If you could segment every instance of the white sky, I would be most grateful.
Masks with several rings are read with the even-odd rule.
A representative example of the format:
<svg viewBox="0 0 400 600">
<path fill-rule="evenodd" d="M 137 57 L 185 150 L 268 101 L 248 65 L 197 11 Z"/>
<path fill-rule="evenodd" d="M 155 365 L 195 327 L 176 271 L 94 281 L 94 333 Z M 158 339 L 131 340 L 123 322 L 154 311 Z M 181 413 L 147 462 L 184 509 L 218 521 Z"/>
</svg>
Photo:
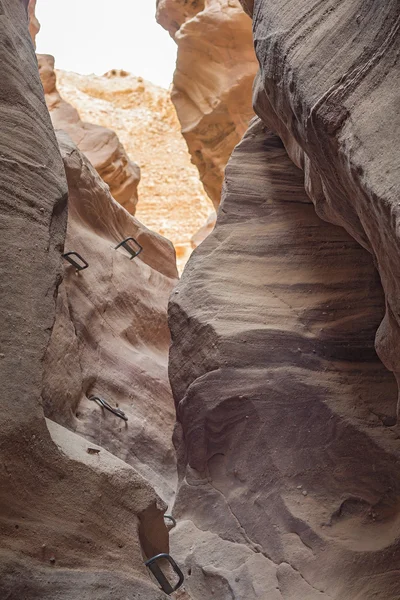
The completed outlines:
<svg viewBox="0 0 400 600">
<path fill-rule="evenodd" d="M 156 0 L 38 0 L 36 13 L 42 28 L 37 37 L 37 52 L 55 55 L 57 68 L 85 74 L 92 73 L 101 74 L 113 68 L 125 70 L 167 88 L 172 80 L 176 56 L 176 45 L 169 35 L 155 20 Z"/>
</svg>

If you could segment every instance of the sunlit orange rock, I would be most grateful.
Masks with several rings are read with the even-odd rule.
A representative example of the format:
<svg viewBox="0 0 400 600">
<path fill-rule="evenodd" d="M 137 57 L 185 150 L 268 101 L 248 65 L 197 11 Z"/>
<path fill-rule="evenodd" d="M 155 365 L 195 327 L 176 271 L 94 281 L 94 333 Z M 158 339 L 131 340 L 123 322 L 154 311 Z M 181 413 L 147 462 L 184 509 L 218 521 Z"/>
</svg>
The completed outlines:
<svg viewBox="0 0 400 600">
<path fill-rule="evenodd" d="M 215 206 L 219 205 L 225 166 L 232 151 L 243 135 L 253 114 L 252 107 L 252 86 L 257 67 L 256 59 L 254 54 L 250 19 L 243 11 L 238 0 L 212 0 L 206 3 L 201 0 L 193 0 L 186 2 L 179 0 L 159 0 L 157 4 L 157 18 L 160 24 L 168 30 L 177 43 L 178 49 L 176 68 L 171 94 L 192 159 L 198 170 L 205 189 Z"/>
</svg>

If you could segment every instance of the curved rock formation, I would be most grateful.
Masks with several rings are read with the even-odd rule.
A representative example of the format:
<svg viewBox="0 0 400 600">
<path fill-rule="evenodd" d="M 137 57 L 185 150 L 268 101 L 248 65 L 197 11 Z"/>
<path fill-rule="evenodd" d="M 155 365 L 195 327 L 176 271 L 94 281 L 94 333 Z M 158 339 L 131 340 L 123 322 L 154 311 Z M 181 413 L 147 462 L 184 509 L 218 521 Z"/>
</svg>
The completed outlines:
<svg viewBox="0 0 400 600">
<path fill-rule="evenodd" d="M 78 112 L 60 96 L 56 86 L 56 74 L 54 68 L 54 57 L 47 55 L 37 55 L 40 75 L 45 93 L 45 97 L 54 128 L 65 131 L 92 163 L 102 179 L 107 183 L 114 198 L 130 212 L 134 214 L 136 205 L 138 200 L 137 189 L 140 179 L 140 168 L 129 159 L 116 134 L 109 129 L 81 121 Z"/>
<path fill-rule="evenodd" d="M 36 47 L 36 36 L 40 30 L 40 24 L 36 16 L 35 12 L 37 0 L 29 0 L 28 8 L 29 22 L 29 31 L 35 47 Z"/>
<path fill-rule="evenodd" d="M 177 60 L 171 96 L 193 161 L 199 171 L 204 188 L 215 206 L 219 205 L 225 166 L 234 147 L 241 139 L 253 114 L 251 103 L 251 89 L 257 67 L 251 33 L 251 22 L 244 13 L 238 0 L 211 0 L 206 3 L 202 0 L 183 1 L 179 0 L 157 0 L 157 21 L 167 29 L 178 44 Z"/>
<path fill-rule="evenodd" d="M 144 556 L 168 548 L 167 531 L 163 522 L 164 505 L 151 488 L 133 468 L 53 422 L 46 422 L 39 402 L 42 388 L 43 361 L 55 317 L 55 297 L 61 277 L 61 255 L 65 234 L 67 189 L 63 165 L 44 100 L 33 47 L 28 31 L 27 0 L 3 0 L 0 10 L 0 61 L 3 78 L 0 98 L 1 130 L 0 143 L 1 235 L 2 245 L 0 278 L 2 325 L 0 333 L 0 359 L 2 394 L 0 406 L 0 441 L 1 457 L 0 480 L 0 597 L 12 600 L 31 598 L 70 600 L 95 596 L 104 600 L 119 597 L 158 599 L 165 597 L 150 580 L 143 562 Z"/>
<path fill-rule="evenodd" d="M 253 25 L 260 72 L 256 82 L 254 101 L 257 117 L 227 167 L 224 193 L 215 230 L 193 254 L 169 308 L 173 339 L 170 372 L 178 419 L 175 434 L 181 484 L 174 511 L 179 520 L 173 535 L 174 554 L 187 566 L 189 592 L 196 598 L 209 597 L 284 600 L 397 600 L 400 596 L 398 569 L 400 554 L 400 482 L 397 469 L 400 453 L 396 410 L 398 391 L 395 379 L 377 358 L 373 342 L 386 366 L 398 376 L 399 267 L 398 206 L 399 187 L 394 175 L 400 159 L 394 136 L 398 130 L 398 31 L 400 20 L 398 3 L 325 2 L 293 3 L 255 0 Z M 250 13 L 254 2 L 244 2 Z"/>
<path fill-rule="evenodd" d="M 69 188 L 68 221 L 65 250 L 77 252 L 89 263 L 89 267 L 77 274 L 74 267 L 65 262 L 64 278 L 58 292 L 55 324 L 46 357 L 43 395 L 45 415 L 108 450 L 132 466 L 145 477 L 168 502 L 174 497 L 176 483 L 175 455 L 171 441 L 174 418 L 173 403 L 167 375 L 168 348 L 170 340 L 167 322 L 167 302 L 177 277 L 174 251 L 171 243 L 144 227 L 115 201 L 88 161 L 61 131 L 58 136 Z M 144 249 L 133 261 L 125 249 L 114 250 L 117 244 L 131 235 Z M 97 395 L 123 410 L 128 418 L 127 423 L 88 399 Z M 132 249 L 138 248 L 131 241 Z"/>
<path fill-rule="evenodd" d="M 180 488 L 175 507 L 178 526 L 173 533 L 172 551 L 191 573 L 187 586 L 193 597 L 229 597 L 249 599 L 298 600 L 330 598 L 395 600 L 400 594 L 400 585 L 394 568 L 400 558 L 398 504 L 400 488 L 397 470 L 400 448 L 396 433 L 389 428 L 396 420 L 396 383 L 374 352 L 374 335 L 384 312 L 384 297 L 370 255 L 341 228 L 320 220 L 305 193 L 302 172 L 291 163 L 280 140 L 256 119 L 227 166 L 224 196 L 215 230 L 192 255 L 170 306 L 170 322 L 173 338 L 170 371 L 178 418 L 175 437 L 180 465 Z"/>
<path fill-rule="evenodd" d="M 399 377 L 400 311 L 400 246 L 398 228 L 400 213 L 398 204 L 399 186 L 396 173 L 400 165 L 400 153 L 396 151 L 400 119 L 398 108 L 399 70 L 396 63 L 399 50 L 400 8 L 396 0 L 380 4 L 345 2 L 338 5 L 332 0 L 323 4 L 316 1 L 300 9 L 296 4 L 284 11 L 282 2 L 258 1 L 254 23 L 254 37 L 260 69 L 255 88 L 255 109 L 264 122 L 280 135 L 293 161 L 304 170 L 305 187 L 319 214 L 325 220 L 341 225 L 364 247 L 371 252 L 377 265 L 385 293 L 387 309 L 378 333 L 377 348 L 383 363 Z"/>
</svg>

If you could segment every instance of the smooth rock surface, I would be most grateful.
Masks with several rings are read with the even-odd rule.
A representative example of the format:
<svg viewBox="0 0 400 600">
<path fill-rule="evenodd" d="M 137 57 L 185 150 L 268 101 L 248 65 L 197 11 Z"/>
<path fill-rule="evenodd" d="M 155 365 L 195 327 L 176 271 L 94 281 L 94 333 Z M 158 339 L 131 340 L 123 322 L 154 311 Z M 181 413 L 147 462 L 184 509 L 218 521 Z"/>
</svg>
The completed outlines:
<svg viewBox="0 0 400 600">
<path fill-rule="evenodd" d="M 400 444 L 395 430 L 397 387 L 392 374 L 383 367 L 374 350 L 374 336 L 385 310 L 384 296 L 372 258 L 344 229 L 320 220 L 304 190 L 303 173 L 292 164 L 280 140 L 256 119 L 228 163 L 223 199 L 215 229 L 191 257 L 169 308 L 172 339 L 170 374 L 178 418 L 174 436 L 179 460 L 180 486 L 174 510 L 179 525 L 172 533 L 172 550 L 186 570 L 188 591 L 196 600 L 204 597 L 285 600 L 396 600 L 400 595 L 400 584 L 397 571 L 400 558 L 400 481 L 398 475 Z"/>
<path fill-rule="evenodd" d="M 344 227 L 355 239 L 371 253 L 379 272 L 386 299 L 386 312 L 377 333 L 376 348 L 384 364 L 400 378 L 400 286 L 399 185 L 400 154 L 398 143 L 400 124 L 399 98 L 400 74 L 398 59 L 400 48 L 400 7 L 397 0 L 382 3 L 348 0 L 338 3 L 333 0 L 298 2 L 255 0 L 253 25 L 255 46 L 260 68 L 255 87 L 254 103 L 256 111 L 265 123 L 282 138 L 291 158 L 304 172 L 305 187 L 321 218 Z M 249 12 L 253 3 L 247 2 Z"/>
<path fill-rule="evenodd" d="M 62 131 L 58 136 L 69 188 L 68 221 L 65 250 L 78 252 L 90 265 L 79 273 L 68 262 L 64 261 L 64 278 L 58 293 L 55 325 L 46 355 L 43 388 L 44 411 L 47 416 L 106 449 L 133 466 L 151 483 L 168 503 L 172 500 L 176 485 L 175 455 L 171 439 L 175 415 L 167 373 L 168 351 L 170 338 L 167 323 L 167 308 L 168 298 L 177 280 L 174 251 L 171 243 L 147 229 L 115 201 L 89 162 Z M 115 251 L 116 244 L 130 236 L 134 237 L 144 249 L 134 260 L 123 247 Z M 88 399 L 95 394 L 123 410 L 128 418 L 128 423 Z M 138 248 L 131 242 L 132 249 Z"/>
<path fill-rule="evenodd" d="M 157 21 L 168 30 L 178 45 L 177 60 L 171 95 L 193 162 L 197 167 L 204 187 L 215 207 L 219 205 L 225 166 L 234 147 L 241 139 L 253 114 L 251 102 L 251 90 L 257 67 L 253 46 L 250 20 L 244 13 L 238 0 L 192 0 L 188 2 L 180 0 L 157 0 Z"/>
<path fill-rule="evenodd" d="M 0 67 L 1 73 L 0 112 L 1 267 L 0 290 L 1 297 L 0 370 L 2 396 L 0 406 L 0 597 L 8 600 L 55 599 L 59 600 L 129 598 L 159 600 L 164 596 L 150 579 L 143 563 L 144 555 L 168 549 L 167 531 L 163 522 L 164 503 L 136 471 L 103 450 L 93 455 L 87 453 L 87 442 L 64 428 L 46 421 L 40 403 L 43 374 L 43 361 L 54 322 L 57 288 L 61 279 L 61 254 L 65 235 L 67 190 L 64 168 L 43 96 L 33 46 L 28 29 L 28 1 L 3 0 L 0 9 Z"/>
<path fill-rule="evenodd" d="M 45 93 L 45 97 L 54 128 L 64 130 L 89 160 L 104 181 L 108 184 L 112 196 L 131 213 L 134 214 L 138 200 L 137 189 L 140 179 L 140 167 L 130 160 L 116 134 L 110 129 L 82 121 L 77 110 L 62 98 L 57 88 L 54 57 L 42 54 L 38 56 L 39 71 Z"/>
</svg>

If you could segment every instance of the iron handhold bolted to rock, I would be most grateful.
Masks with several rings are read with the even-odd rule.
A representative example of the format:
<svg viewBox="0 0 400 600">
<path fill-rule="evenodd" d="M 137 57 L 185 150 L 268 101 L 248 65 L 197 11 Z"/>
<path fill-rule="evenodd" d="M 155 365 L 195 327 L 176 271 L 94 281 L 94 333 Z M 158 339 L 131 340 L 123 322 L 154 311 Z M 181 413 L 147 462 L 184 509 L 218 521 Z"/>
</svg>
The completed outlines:
<svg viewBox="0 0 400 600">
<path fill-rule="evenodd" d="M 164 520 L 167 520 L 171 522 L 172 523 L 172 527 L 170 527 L 170 529 L 176 526 L 176 521 L 175 519 L 172 515 L 164 514 Z"/>
<path fill-rule="evenodd" d="M 128 417 L 126 417 L 125 412 L 120 409 L 121 408 L 111 406 L 107 401 L 102 398 L 98 396 L 90 396 L 88 399 L 91 401 L 95 401 L 98 405 L 106 409 L 115 415 L 127 422 L 128 421 Z"/>
<path fill-rule="evenodd" d="M 122 241 L 116 246 L 115 245 L 115 250 L 116 250 L 121 247 L 125 248 L 130 255 L 130 260 L 131 260 L 136 257 L 142 252 L 143 248 L 137 241 L 136 239 L 132 237 L 127 237 L 129 238 L 126 238 Z M 134 242 L 138 249 L 136 252 L 129 244 L 130 241 Z"/>
<path fill-rule="evenodd" d="M 77 272 L 81 271 L 87 268 L 88 268 L 89 264 L 81 255 L 76 252 L 72 251 L 62 254 L 62 257 L 73 266 L 75 267 L 76 271 Z M 81 263 L 81 264 L 77 262 L 72 258 L 73 256 L 77 258 Z"/>
<path fill-rule="evenodd" d="M 162 553 L 153 557 L 145 562 L 146 567 L 150 569 L 154 576 L 160 584 L 162 590 L 168 595 L 174 592 L 181 587 L 184 581 L 184 575 L 179 567 L 170 555 L 166 553 Z M 163 559 L 168 561 L 179 578 L 177 583 L 173 588 L 172 586 L 157 563 Z"/>
</svg>

